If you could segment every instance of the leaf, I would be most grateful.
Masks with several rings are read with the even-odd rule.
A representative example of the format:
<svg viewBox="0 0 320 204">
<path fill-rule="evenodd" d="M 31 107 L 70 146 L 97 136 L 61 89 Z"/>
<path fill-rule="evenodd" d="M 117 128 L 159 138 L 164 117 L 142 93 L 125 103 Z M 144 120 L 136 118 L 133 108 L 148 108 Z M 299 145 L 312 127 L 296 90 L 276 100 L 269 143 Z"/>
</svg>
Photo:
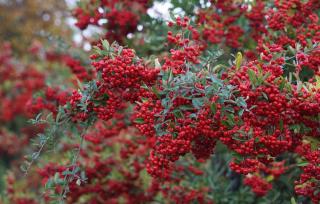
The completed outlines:
<svg viewBox="0 0 320 204">
<path fill-rule="evenodd" d="M 123 49 L 123 47 L 121 45 L 118 49 L 118 55 L 120 55 L 122 53 Z"/>
<path fill-rule="evenodd" d="M 180 105 L 178 108 L 181 110 L 193 110 L 194 108 L 192 106 L 188 105 Z"/>
<path fill-rule="evenodd" d="M 76 183 L 79 187 L 81 184 L 81 180 L 79 179 L 77 179 Z"/>
<path fill-rule="evenodd" d="M 235 123 L 234 116 L 233 114 L 227 114 L 226 117 L 227 115 L 229 125 L 232 126 L 234 126 Z"/>
<path fill-rule="evenodd" d="M 136 118 L 134 122 L 139 124 L 143 124 L 144 123 L 144 119 L 142 118 Z"/>
<path fill-rule="evenodd" d="M 320 76 L 315 76 L 316 80 L 316 88 L 319 89 L 320 89 Z"/>
<path fill-rule="evenodd" d="M 257 107 L 257 105 L 254 105 L 250 107 L 249 110 L 251 110 Z"/>
<path fill-rule="evenodd" d="M 102 45 L 105 50 L 109 50 L 110 46 L 109 42 L 106 40 L 102 40 Z"/>
<path fill-rule="evenodd" d="M 270 75 L 271 77 L 271 73 L 269 72 L 268 72 L 262 77 L 262 81 L 265 81 Z"/>
<path fill-rule="evenodd" d="M 143 89 L 148 90 L 149 90 L 149 88 L 144 82 L 141 86 Z"/>
<path fill-rule="evenodd" d="M 309 162 L 307 161 L 303 161 L 298 163 L 297 162 L 297 166 L 302 167 L 309 165 Z"/>
<path fill-rule="evenodd" d="M 241 160 L 243 159 L 243 156 L 236 152 L 233 152 L 231 153 L 232 157 L 233 157 L 240 161 Z"/>
<path fill-rule="evenodd" d="M 244 109 L 241 109 L 238 113 L 239 116 L 242 116 L 244 112 Z"/>
<path fill-rule="evenodd" d="M 217 109 L 216 106 L 215 102 L 214 104 L 213 102 L 210 106 L 210 109 L 213 114 L 215 114 Z"/>
<path fill-rule="evenodd" d="M 273 175 L 269 175 L 266 177 L 266 181 L 269 182 L 273 181 L 274 180 L 274 176 Z"/>
<path fill-rule="evenodd" d="M 95 46 L 93 46 L 93 52 L 99 55 L 100 57 L 102 55 L 102 51 L 99 47 Z"/>
<path fill-rule="evenodd" d="M 174 109 L 176 110 L 173 110 L 173 113 L 176 118 L 183 118 L 184 116 L 182 112 L 178 109 Z"/>
<path fill-rule="evenodd" d="M 257 82 L 257 79 L 256 74 L 252 69 L 248 69 L 247 73 L 248 72 L 249 79 L 253 86 L 255 86 Z"/>
<path fill-rule="evenodd" d="M 237 71 L 240 67 L 242 63 L 243 57 L 241 52 L 238 52 L 235 60 L 236 69 Z"/>
<path fill-rule="evenodd" d="M 170 17 L 172 21 L 175 21 L 176 18 L 173 12 L 173 11 L 170 10 L 169 13 Z"/>
<path fill-rule="evenodd" d="M 162 77 L 162 82 L 163 84 L 167 84 L 167 82 L 169 82 L 172 78 L 172 70 L 170 70 L 172 69 L 168 70 L 164 72 L 162 72 L 163 76 Z"/>
<path fill-rule="evenodd" d="M 235 102 L 236 102 L 237 106 L 246 108 L 247 106 L 247 104 L 244 98 L 242 97 L 238 97 Z"/>
<path fill-rule="evenodd" d="M 297 204 L 295 198 L 293 197 L 292 196 L 290 200 L 291 204 Z"/>
<path fill-rule="evenodd" d="M 32 156 L 32 160 L 34 160 L 38 159 L 38 158 L 40 154 L 39 152 L 34 152 L 33 154 L 32 152 L 31 158 Z"/>
<path fill-rule="evenodd" d="M 23 172 L 27 172 L 28 168 L 26 165 L 20 165 L 20 170 Z"/>
<path fill-rule="evenodd" d="M 158 97 L 156 98 L 160 98 L 160 94 L 158 90 L 155 86 L 152 86 L 152 92 Z"/>
<path fill-rule="evenodd" d="M 148 98 L 141 97 L 141 100 L 143 103 L 148 102 Z"/>
<path fill-rule="evenodd" d="M 192 101 L 193 106 L 197 109 L 199 109 L 203 106 L 204 102 L 204 98 L 193 98 Z"/>
<path fill-rule="evenodd" d="M 279 122 L 279 127 L 282 132 L 284 126 L 283 121 L 281 118 Z"/>
<path fill-rule="evenodd" d="M 266 93 L 262 92 L 262 96 L 267 100 L 269 99 Z"/>
<path fill-rule="evenodd" d="M 54 187 L 54 183 L 52 179 L 48 179 L 48 180 L 45 185 L 45 189 L 50 189 Z"/>
<path fill-rule="evenodd" d="M 279 90 L 282 91 L 285 86 L 286 82 L 284 78 L 283 77 L 279 86 Z"/>
<path fill-rule="evenodd" d="M 60 177 L 59 171 L 58 173 L 57 171 L 54 175 L 53 181 L 56 183 L 57 183 Z"/>
<path fill-rule="evenodd" d="M 40 113 L 36 116 L 35 120 L 38 121 L 39 121 L 39 120 L 42 115 L 42 113 Z"/>
<path fill-rule="evenodd" d="M 80 176 L 82 180 L 87 180 L 87 179 L 85 171 L 81 171 Z"/>
<path fill-rule="evenodd" d="M 197 115 L 194 113 L 193 113 L 188 116 L 191 118 L 197 118 Z"/>
<path fill-rule="evenodd" d="M 154 62 L 155 64 L 155 68 L 159 68 L 160 70 L 161 66 L 161 65 L 157 57 Z"/>
<path fill-rule="evenodd" d="M 170 104 L 170 98 L 163 98 L 161 101 L 161 105 L 166 109 L 168 109 Z"/>
<path fill-rule="evenodd" d="M 210 79 L 212 82 L 220 87 L 224 85 L 223 84 L 222 80 L 218 79 L 216 76 L 212 75 L 210 75 Z"/>
<path fill-rule="evenodd" d="M 62 172 L 63 177 L 64 176 L 69 175 L 73 175 L 73 172 L 69 170 L 66 170 Z"/>
</svg>

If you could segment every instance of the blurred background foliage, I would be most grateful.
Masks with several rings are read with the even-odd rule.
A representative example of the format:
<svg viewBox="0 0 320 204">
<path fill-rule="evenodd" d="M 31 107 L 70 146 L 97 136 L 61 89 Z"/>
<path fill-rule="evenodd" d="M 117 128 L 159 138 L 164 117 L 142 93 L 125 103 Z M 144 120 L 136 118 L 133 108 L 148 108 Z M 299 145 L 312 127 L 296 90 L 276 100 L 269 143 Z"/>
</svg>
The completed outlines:
<svg viewBox="0 0 320 204">
<path fill-rule="evenodd" d="M 71 15 L 69 13 L 67 3 L 63 0 L 0 0 L 0 20 L 1 24 L 0 29 L 0 42 L 10 42 L 15 54 L 20 56 L 26 54 L 29 46 L 35 40 L 46 43 L 47 39 L 43 37 L 48 33 L 52 35 L 62 35 L 66 37 L 70 35 L 71 32 L 69 27 L 65 25 L 66 17 Z"/>
</svg>

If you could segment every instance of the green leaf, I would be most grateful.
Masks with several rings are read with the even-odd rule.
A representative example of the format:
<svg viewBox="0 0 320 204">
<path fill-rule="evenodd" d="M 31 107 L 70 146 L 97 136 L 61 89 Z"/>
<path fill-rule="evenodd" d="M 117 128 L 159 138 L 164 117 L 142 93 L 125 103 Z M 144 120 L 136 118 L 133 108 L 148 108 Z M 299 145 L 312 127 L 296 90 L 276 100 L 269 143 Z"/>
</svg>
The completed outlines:
<svg viewBox="0 0 320 204">
<path fill-rule="evenodd" d="M 122 53 L 123 49 L 123 47 L 121 45 L 118 49 L 118 55 L 120 55 Z"/>
<path fill-rule="evenodd" d="M 172 21 L 175 21 L 176 19 L 176 18 L 173 12 L 170 10 L 169 14 Z"/>
<path fill-rule="evenodd" d="M 173 113 L 176 118 L 183 118 L 184 116 L 182 112 L 178 109 L 174 109 L 176 110 L 173 110 Z"/>
<path fill-rule="evenodd" d="M 234 126 L 235 123 L 234 116 L 233 114 L 226 114 L 227 118 L 228 118 L 228 122 L 230 126 Z"/>
<path fill-rule="evenodd" d="M 106 40 L 102 40 L 102 45 L 105 50 L 109 50 L 110 46 L 109 42 Z"/>
<path fill-rule="evenodd" d="M 149 88 L 144 82 L 141 86 L 143 89 L 148 90 L 149 90 Z"/>
<path fill-rule="evenodd" d="M 141 101 L 144 103 L 148 101 L 148 98 L 141 97 Z"/>
<path fill-rule="evenodd" d="M 297 162 L 297 166 L 302 167 L 306 166 L 310 163 L 307 161 L 303 161 L 298 163 Z"/>
<path fill-rule="evenodd" d="M 279 90 L 282 91 L 284 89 L 286 82 L 284 78 L 283 79 L 282 77 L 281 82 L 279 86 Z"/>
<path fill-rule="evenodd" d="M 284 126 L 283 121 L 281 118 L 279 122 L 279 127 L 282 132 Z"/>
<path fill-rule="evenodd" d="M 60 176 L 59 172 L 56 172 L 53 179 L 53 180 L 56 184 L 60 178 Z"/>
<path fill-rule="evenodd" d="M 240 161 L 243 159 L 243 156 L 236 152 L 233 152 L 231 153 L 232 157 L 236 158 L 239 162 Z"/>
<path fill-rule="evenodd" d="M 316 88 L 319 89 L 320 89 L 320 76 L 315 76 L 316 80 Z"/>
<path fill-rule="evenodd" d="M 239 116 L 242 116 L 245 110 L 243 109 L 241 109 L 238 113 Z"/>
<path fill-rule="evenodd" d="M 269 99 L 266 93 L 262 92 L 262 96 L 267 100 Z"/>
<path fill-rule="evenodd" d="M 217 109 L 216 106 L 215 102 L 214 104 L 213 102 L 210 106 L 210 109 L 213 114 L 215 114 Z"/>
<path fill-rule="evenodd" d="M 291 204 L 297 204 L 295 198 L 293 197 L 292 196 L 290 200 Z"/>
<path fill-rule="evenodd" d="M 73 172 L 69 170 L 66 170 L 62 172 L 63 177 L 64 176 L 69 175 L 73 175 Z"/>
<path fill-rule="evenodd" d="M 142 118 L 136 118 L 134 122 L 139 124 L 143 124 L 144 123 L 144 119 Z"/>
<path fill-rule="evenodd" d="M 249 79 L 252 85 L 255 86 L 257 82 L 257 78 L 256 74 L 252 69 L 248 69 L 247 73 L 248 72 Z"/>
<path fill-rule="evenodd" d="M 246 108 L 247 106 L 247 104 L 244 98 L 242 97 L 238 97 L 235 102 L 236 102 L 237 106 Z"/>
<path fill-rule="evenodd" d="M 48 179 L 48 180 L 45 185 L 45 189 L 50 189 L 54 187 L 54 183 L 52 179 Z"/>
<path fill-rule="evenodd" d="M 158 97 L 156 98 L 160 98 L 160 93 L 156 87 L 155 86 L 151 86 L 153 87 L 151 88 L 153 93 Z"/>
<path fill-rule="evenodd" d="M 193 106 L 197 109 L 199 109 L 203 106 L 204 102 L 204 98 L 193 98 L 192 101 Z"/>
</svg>

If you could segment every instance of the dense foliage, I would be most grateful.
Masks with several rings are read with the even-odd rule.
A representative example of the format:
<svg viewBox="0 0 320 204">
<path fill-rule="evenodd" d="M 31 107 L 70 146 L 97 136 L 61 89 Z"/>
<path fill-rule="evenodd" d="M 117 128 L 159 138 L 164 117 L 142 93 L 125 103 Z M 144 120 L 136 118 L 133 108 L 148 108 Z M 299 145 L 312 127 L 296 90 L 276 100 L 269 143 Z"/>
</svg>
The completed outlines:
<svg viewBox="0 0 320 204">
<path fill-rule="evenodd" d="M 233 0 L 187 1 L 172 0 L 171 16 L 169 21 L 154 18 L 147 14 L 157 1 L 143 0 L 81 0 L 72 12 L 77 21 L 75 25 L 81 30 L 94 28 L 103 32 L 97 39 L 87 39 L 93 48 L 89 53 L 58 39 L 47 46 L 34 45 L 30 48 L 32 60 L 26 62 L 15 58 L 10 49 L 10 44 L 5 44 L 0 55 L 0 119 L 1 123 L 0 152 L 4 155 L 2 161 L 8 168 L 3 202 L 12 203 L 214 203 L 320 203 L 320 0 L 301 0 L 245 1 Z M 21 168 L 26 176 L 18 169 L 23 154 L 28 154 Z"/>
</svg>

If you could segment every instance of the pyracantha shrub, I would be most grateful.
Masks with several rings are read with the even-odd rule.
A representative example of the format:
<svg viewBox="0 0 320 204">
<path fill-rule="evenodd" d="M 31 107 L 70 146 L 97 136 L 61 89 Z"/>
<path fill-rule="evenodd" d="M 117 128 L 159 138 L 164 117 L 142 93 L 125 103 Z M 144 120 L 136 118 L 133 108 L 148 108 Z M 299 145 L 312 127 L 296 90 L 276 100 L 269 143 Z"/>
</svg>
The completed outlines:
<svg viewBox="0 0 320 204">
<path fill-rule="evenodd" d="M 127 35 L 135 32 L 139 24 L 151 25 L 143 16 L 152 5 L 152 1 L 94 1 L 80 2 L 74 13 L 78 27 L 83 30 L 89 25 L 96 25 L 105 29 L 106 33 L 101 41 L 92 43 L 91 66 L 86 67 L 81 61 L 68 54 L 47 53 L 47 59 L 63 61 L 78 79 L 78 87 L 74 90 L 43 86 L 43 75 L 30 71 L 21 77 L 25 87 L 30 86 L 29 90 L 43 90 L 46 97 L 33 99 L 33 113 L 46 109 L 43 115 L 38 115 L 32 122 L 46 127 L 39 136 L 39 146 L 27 162 L 27 169 L 39 174 L 46 191 L 42 200 L 72 203 L 256 203 L 288 202 L 320 203 L 320 168 L 319 159 L 320 137 L 320 25 L 319 21 L 320 5 L 319 0 L 257 1 L 215 0 L 203 5 L 195 3 L 191 16 L 172 16 L 166 27 L 168 31 L 163 43 L 166 50 L 160 53 L 149 51 L 146 56 L 139 57 L 135 50 L 124 46 Z M 50 143 L 63 154 L 70 157 L 69 162 L 55 157 L 34 170 L 30 167 Z M 18 201 L 12 184 L 16 181 L 13 175 L 8 175 L 8 195 L 12 202 L 38 202 L 36 198 L 24 198 L 32 200 Z M 12 94 L 11 98 L 24 96 L 24 88 Z M 7 61 L 5 52 L 0 62 L 10 68 L 11 64 Z M 8 107 L 10 102 L 1 103 L 0 111 L 13 111 L 2 107 Z M 34 78 L 38 83 L 25 82 L 29 77 Z M 4 80 L 15 72 L 4 72 Z M 4 119 L 12 117 L 13 113 L 6 113 Z M 230 180 L 229 186 L 224 186 L 225 180 Z M 101 20 L 106 20 L 106 24 L 100 24 Z M 221 192 L 219 185 L 225 187 Z M 32 92 L 27 94 L 29 100 Z M 225 154 L 222 160 L 221 151 Z"/>
</svg>

